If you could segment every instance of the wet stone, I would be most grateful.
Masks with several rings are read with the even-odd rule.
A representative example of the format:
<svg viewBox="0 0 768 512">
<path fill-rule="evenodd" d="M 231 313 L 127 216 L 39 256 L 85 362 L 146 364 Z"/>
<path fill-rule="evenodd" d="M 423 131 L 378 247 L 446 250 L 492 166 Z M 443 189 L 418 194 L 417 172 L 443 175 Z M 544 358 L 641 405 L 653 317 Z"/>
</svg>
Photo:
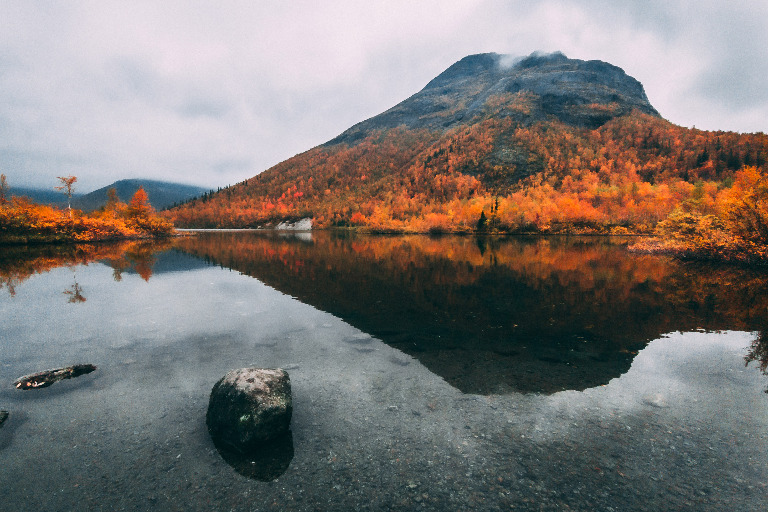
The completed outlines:
<svg viewBox="0 0 768 512">
<path fill-rule="evenodd" d="M 287 371 L 280 369 L 244 368 L 231 371 L 215 384 L 211 392 L 206 420 L 209 432 L 216 443 L 230 446 L 240 450 L 250 450 L 288 433 L 292 414 L 292 399 L 290 381 Z"/>
</svg>

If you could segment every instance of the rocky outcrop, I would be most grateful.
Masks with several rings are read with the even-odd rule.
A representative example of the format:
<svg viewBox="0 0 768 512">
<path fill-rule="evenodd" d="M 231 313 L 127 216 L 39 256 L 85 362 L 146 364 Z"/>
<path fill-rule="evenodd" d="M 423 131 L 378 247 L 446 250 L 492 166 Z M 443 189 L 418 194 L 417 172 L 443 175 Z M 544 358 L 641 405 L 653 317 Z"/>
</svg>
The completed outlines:
<svg viewBox="0 0 768 512">
<path fill-rule="evenodd" d="M 312 220 L 309 218 L 304 218 L 295 222 L 285 221 L 280 223 L 274 227 L 275 230 L 284 231 L 310 231 L 312 228 Z"/>
<path fill-rule="evenodd" d="M 59 381 L 76 377 L 93 372 L 98 368 L 91 364 L 78 364 L 71 366 L 62 368 L 46 370 L 21 377 L 14 382 L 15 388 L 23 390 L 27 390 L 47 387 Z"/>
<path fill-rule="evenodd" d="M 231 371 L 215 384 L 211 392 L 206 420 L 209 432 L 216 443 L 228 445 L 240 450 L 252 450 L 269 441 L 278 438 L 288 432 L 292 413 L 292 400 L 289 374 L 285 370 L 276 369 L 244 368 Z"/>
</svg>

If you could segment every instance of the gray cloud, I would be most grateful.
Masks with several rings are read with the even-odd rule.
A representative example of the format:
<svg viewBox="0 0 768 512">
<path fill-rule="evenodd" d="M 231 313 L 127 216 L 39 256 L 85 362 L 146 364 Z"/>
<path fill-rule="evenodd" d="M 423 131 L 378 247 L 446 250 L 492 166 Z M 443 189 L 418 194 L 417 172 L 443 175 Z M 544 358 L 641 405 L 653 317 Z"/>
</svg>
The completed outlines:
<svg viewBox="0 0 768 512">
<path fill-rule="evenodd" d="M 321 4 L 304 0 L 289 3 L 229 1 L 214 5 L 206 2 L 93 2 L 3 3 L 0 7 L 0 167 L 12 185 L 54 186 L 56 175 L 77 174 L 83 191 L 98 188 L 120 178 L 150 177 L 214 187 L 237 182 L 331 138 L 353 124 L 381 112 L 414 93 L 458 59 L 472 53 L 493 52 L 522 56 L 535 51 L 561 51 L 570 57 L 605 60 L 621 67 L 644 84 L 650 100 L 663 115 L 675 123 L 709 129 L 764 131 L 768 113 L 766 37 L 768 10 L 759 1 L 725 3 L 714 0 L 691 2 L 576 0 L 511 1 L 493 0 L 412 2 L 403 0 L 356 2 L 352 0 Z"/>
<path fill-rule="evenodd" d="M 768 45 L 768 4 L 760 0 L 741 0 L 733 2 L 722 2 L 718 0 L 683 0 L 671 3 L 661 0 L 633 0 L 619 3 L 606 0 L 594 0 L 590 2 L 566 2 L 590 10 L 602 23 L 629 27 L 637 33 L 633 39 L 640 44 L 627 46 L 620 42 L 618 48 L 620 53 L 634 46 L 637 58 L 641 62 L 650 56 L 665 64 L 656 70 L 651 64 L 638 68 L 642 82 L 658 97 L 657 108 L 672 121 L 689 126 L 694 124 L 701 128 L 743 131 L 765 131 L 768 111 L 768 54 L 764 50 Z M 626 54 L 624 64 L 634 69 L 631 54 Z"/>
</svg>

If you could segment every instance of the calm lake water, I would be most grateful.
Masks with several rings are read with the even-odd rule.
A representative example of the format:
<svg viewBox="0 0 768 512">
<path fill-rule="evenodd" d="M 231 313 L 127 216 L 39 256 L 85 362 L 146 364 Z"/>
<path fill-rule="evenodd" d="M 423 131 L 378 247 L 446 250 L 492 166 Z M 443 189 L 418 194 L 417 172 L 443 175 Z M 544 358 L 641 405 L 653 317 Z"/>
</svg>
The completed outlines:
<svg viewBox="0 0 768 512">
<path fill-rule="evenodd" d="M 0 510 L 605 510 L 765 510 L 768 497 L 768 285 L 766 272 L 688 263 L 627 252 L 626 240 L 602 238 L 373 237 L 327 232 L 273 234 L 253 232 L 208 232 L 166 243 L 0 249 L 0 409 L 10 412 L 0 431 Z M 264 453 L 244 457 L 217 449 L 206 432 L 205 417 L 211 387 L 230 369 L 250 366 L 287 368 L 295 399 L 291 437 Z M 98 370 L 36 390 L 18 391 L 12 383 L 26 373 L 91 362 Z"/>
</svg>

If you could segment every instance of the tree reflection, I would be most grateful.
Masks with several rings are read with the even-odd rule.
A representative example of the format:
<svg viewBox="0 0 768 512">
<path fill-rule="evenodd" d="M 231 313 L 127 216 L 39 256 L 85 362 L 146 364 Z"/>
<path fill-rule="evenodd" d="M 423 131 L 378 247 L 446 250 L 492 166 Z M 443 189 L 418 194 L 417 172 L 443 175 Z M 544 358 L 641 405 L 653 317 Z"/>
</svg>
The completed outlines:
<svg viewBox="0 0 768 512">
<path fill-rule="evenodd" d="M 147 243 L 134 245 L 127 249 L 125 255 L 130 262 L 131 266 L 143 280 L 148 281 L 153 273 L 152 269 L 156 261 L 155 254 L 158 250 L 154 244 L 148 244 Z"/>
<path fill-rule="evenodd" d="M 768 325 L 767 327 L 759 331 L 748 352 L 745 358 L 745 366 L 753 362 L 757 362 L 759 368 L 762 373 L 768 375 Z M 766 389 L 765 393 L 768 393 L 768 389 Z"/>
<path fill-rule="evenodd" d="M 86 302 L 86 297 L 82 293 L 82 289 L 75 278 L 74 284 L 68 289 L 62 293 L 69 295 L 68 302 L 71 303 L 79 303 Z"/>
<path fill-rule="evenodd" d="M 11 296 L 15 295 L 18 287 L 33 275 L 48 272 L 56 268 L 65 266 L 74 269 L 79 265 L 87 265 L 94 262 L 105 263 L 113 269 L 113 278 L 117 281 L 122 280 L 123 273 L 129 271 L 135 272 L 146 281 L 150 279 L 156 259 L 155 254 L 168 250 L 171 246 L 171 242 L 167 240 L 159 241 L 139 241 L 108 243 L 28 246 L 9 246 L 0 251 L 0 288 L 5 288 Z M 86 301 L 82 288 L 75 277 L 75 283 L 63 293 L 69 295 L 68 303 L 77 303 Z"/>
<path fill-rule="evenodd" d="M 121 281 L 123 273 L 127 271 L 134 271 L 147 282 L 153 274 L 153 267 L 156 261 L 155 254 L 160 251 L 168 249 L 170 244 L 163 244 L 159 246 L 156 242 L 149 243 L 144 241 L 143 243 L 134 243 L 125 247 L 118 257 L 114 258 L 106 258 L 105 260 L 113 269 L 113 277 L 115 281 Z"/>
<path fill-rule="evenodd" d="M 0 289 L 5 287 L 11 297 L 16 296 L 16 288 L 21 281 L 18 276 L 14 275 L 0 275 Z"/>
</svg>

